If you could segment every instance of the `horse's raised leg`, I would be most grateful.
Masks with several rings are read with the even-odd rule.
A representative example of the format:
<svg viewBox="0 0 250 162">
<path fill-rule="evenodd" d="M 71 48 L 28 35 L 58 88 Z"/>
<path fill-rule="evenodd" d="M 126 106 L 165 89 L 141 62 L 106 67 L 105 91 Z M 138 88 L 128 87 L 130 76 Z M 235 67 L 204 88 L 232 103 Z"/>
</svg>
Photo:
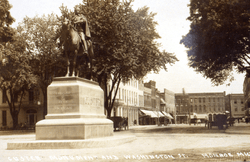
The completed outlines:
<svg viewBox="0 0 250 162">
<path fill-rule="evenodd" d="M 69 71 L 70 63 L 69 58 L 67 53 L 66 53 L 67 67 L 67 73 L 65 77 L 69 77 L 69 75 L 70 69 Z"/>
</svg>

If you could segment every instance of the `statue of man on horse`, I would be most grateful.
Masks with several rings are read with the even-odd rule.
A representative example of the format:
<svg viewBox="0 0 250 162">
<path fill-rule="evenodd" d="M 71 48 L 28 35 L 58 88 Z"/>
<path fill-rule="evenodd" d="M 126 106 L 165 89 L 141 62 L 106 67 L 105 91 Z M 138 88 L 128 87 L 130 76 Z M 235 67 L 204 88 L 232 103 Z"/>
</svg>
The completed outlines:
<svg viewBox="0 0 250 162">
<path fill-rule="evenodd" d="M 75 11 L 75 15 L 73 19 L 76 29 L 79 35 L 80 36 L 85 49 L 84 52 L 85 53 L 87 53 L 88 49 L 87 45 L 86 40 L 90 40 L 91 37 L 90 32 L 87 21 L 87 19 L 84 15 L 80 13 L 80 9 L 79 6 L 76 6 Z"/>
<path fill-rule="evenodd" d="M 69 70 L 70 64 L 70 56 L 73 56 L 73 60 L 72 63 L 73 63 L 72 76 L 75 76 L 77 72 L 77 76 L 79 76 L 79 64 L 77 67 L 76 62 L 80 60 L 82 59 L 80 58 L 84 58 L 87 65 L 87 61 L 90 65 L 90 79 L 92 76 L 92 61 L 94 53 L 91 39 L 90 31 L 88 26 L 87 19 L 84 15 L 80 13 L 80 9 L 78 5 L 76 8 L 75 6 L 75 14 L 72 19 L 68 19 L 66 18 L 62 24 L 62 29 L 60 39 L 64 48 L 65 53 L 67 61 L 67 72 L 66 77 L 68 77 L 70 73 L 70 68 Z M 78 73 L 76 70 L 76 68 L 78 68 Z"/>
</svg>

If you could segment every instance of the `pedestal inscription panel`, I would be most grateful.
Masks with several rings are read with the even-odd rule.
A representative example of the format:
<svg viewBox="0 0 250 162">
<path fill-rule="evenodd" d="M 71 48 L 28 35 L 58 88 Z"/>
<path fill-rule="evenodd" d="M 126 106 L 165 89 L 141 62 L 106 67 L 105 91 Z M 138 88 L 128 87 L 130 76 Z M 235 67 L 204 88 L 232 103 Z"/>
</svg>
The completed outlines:
<svg viewBox="0 0 250 162">
<path fill-rule="evenodd" d="M 71 113 L 74 113 L 79 112 L 79 108 L 77 103 L 79 103 L 79 86 L 62 86 L 60 87 L 50 87 L 48 91 L 48 97 L 49 95 L 48 102 L 48 113 L 51 114 Z"/>
</svg>

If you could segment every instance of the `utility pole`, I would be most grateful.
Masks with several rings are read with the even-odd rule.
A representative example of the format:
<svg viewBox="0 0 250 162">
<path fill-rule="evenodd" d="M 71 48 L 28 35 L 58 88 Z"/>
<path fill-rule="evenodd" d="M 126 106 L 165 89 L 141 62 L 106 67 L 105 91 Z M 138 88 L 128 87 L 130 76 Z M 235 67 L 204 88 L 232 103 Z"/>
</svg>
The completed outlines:
<svg viewBox="0 0 250 162">
<path fill-rule="evenodd" d="M 183 103 L 186 107 L 187 105 L 188 111 L 188 116 L 189 114 L 188 119 L 189 117 L 188 121 L 189 125 L 191 124 L 190 117 L 191 117 L 190 113 L 190 109 L 188 105 L 187 97 L 186 96 L 185 89 L 184 88 L 182 89 L 183 93 L 184 103 Z"/>
</svg>

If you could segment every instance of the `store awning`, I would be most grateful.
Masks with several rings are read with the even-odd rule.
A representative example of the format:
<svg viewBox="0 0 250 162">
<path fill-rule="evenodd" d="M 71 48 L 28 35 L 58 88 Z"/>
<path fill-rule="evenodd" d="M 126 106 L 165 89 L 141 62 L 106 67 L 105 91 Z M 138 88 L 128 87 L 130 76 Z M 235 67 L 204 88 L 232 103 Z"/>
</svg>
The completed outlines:
<svg viewBox="0 0 250 162">
<path fill-rule="evenodd" d="M 192 119 L 196 118 L 197 119 L 208 119 L 208 115 L 206 114 L 193 114 L 195 115 L 191 115 L 190 118 Z"/>
<path fill-rule="evenodd" d="M 233 114 L 232 117 L 235 118 L 244 118 L 246 116 L 243 114 Z"/>
<path fill-rule="evenodd" d="M 160 100 L 161 104 L 166 104 L 166 101 L 165 103 L 164 99 L 161 98 Z"/>
<path fill-rule="evenodd" d="M 153 111 L 145 110 L 141 110 L 144 114 L 149 116 L 153 118 L 157 118 L 158 117 Z"/>
<path fill-rule="evenodd" d="M 173 117 L 168 113 L 164 111 L 161 112 L 165 115 L 164 116 L 170 119 L 173 119 Z"/>
<path fill-rule="evenodd" d="M 153 111 L 157 116 L 158 117 L 164 117 L 164 115 L 159 111 Z"/>
</svg>

